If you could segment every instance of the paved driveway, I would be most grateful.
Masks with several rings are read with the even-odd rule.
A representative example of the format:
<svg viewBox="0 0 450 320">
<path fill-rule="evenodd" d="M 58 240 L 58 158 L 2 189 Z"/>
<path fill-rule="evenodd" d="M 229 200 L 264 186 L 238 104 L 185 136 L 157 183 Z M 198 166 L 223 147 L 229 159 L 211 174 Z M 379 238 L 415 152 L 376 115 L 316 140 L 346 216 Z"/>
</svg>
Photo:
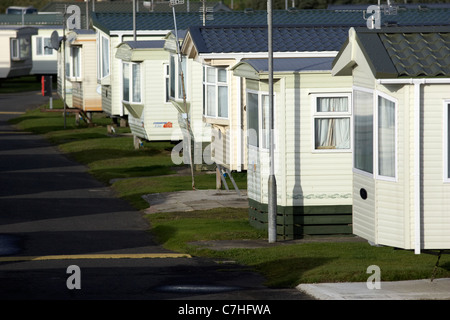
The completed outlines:
<svg viewBox="0 0 450 320">
<path fill-rule="evenodd" d="M 243 267 L 233 264 L 224 264 L 204 259 L 181 257 L 164 249 L 153 241 L 142 213 L 133 209 L 125 202 L 114 197 L 110 189 L 92 178 L 87 172 L 86 167 L 69 160 L 40 136 L 15 131 L 6 121 L 28 108 L 47 101 L 35 93 L 18 95 L 0 95 L 0 299 L 177 299 L 275 299 L 284 300 L 309 298 L 295 289 L 270 290 L 264 287 L 262 277 Z M 81 289 L 68 289 L 68 280 L 81 284 Z M 80 272 L 67 272 L 70 265 L 78 265 Z"/>
</svg>

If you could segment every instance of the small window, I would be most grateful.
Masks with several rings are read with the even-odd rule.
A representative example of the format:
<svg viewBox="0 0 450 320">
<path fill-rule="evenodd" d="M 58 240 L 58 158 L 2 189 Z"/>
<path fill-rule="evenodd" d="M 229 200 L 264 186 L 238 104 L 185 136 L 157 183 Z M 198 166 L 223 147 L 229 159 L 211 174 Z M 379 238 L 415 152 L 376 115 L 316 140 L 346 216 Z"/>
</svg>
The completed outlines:
<svg viewBox="0 0 450 320">
<path fill-rule="evenodd" d="M 71 47 L 72 63 L 72 77 L 77 78 L 81 77 L 81 48 L 79 47 Z"/>
<path fill-rule="evenodd" d="M 40 55 L 38 56 L 45 55 L 43 56 L 53 55 L 53 50 L 51 46 L 51 39 L 47 37 L 37 37 L 36 40 L 36 55 Z"/>
<path fill-rule="evenodd" d="M 20 58 L 19 53 L 19 43 L 18 39 L 11 39 L 11 55 L 12 59 L 18 59 Z"/>
<path fill-rule="evenodd" d="M 228 91 L 227 72 L 225 68 L 217 68 L 208 66 L 204 66 L 203 88 L 204 100 L 204 114 L 209 117 L 228 118 Z"/>
<path fill-rule="evenodd" d="M 101 79 L 106 77 L 110 75 L 110 58 L 109 39 L 103 35 L 99 35 L 97 41 L 97 73 L 98 79 Z"/>
<path fill-rule="evenodd" d="M 165 87 L 165 102 L 169 102 L 169 98 L 170 98 L 169 94 L 170 90 L 170 69 L 169 64 L 164 64 L 164 69 Z"/>
<path fill-rule="evenodd" d="M 396 103 L 384 97 L 378 96 L 378 124 L 377 128 L 378 132 L 378 175 L 386 177 L 395 178 L 396 176 Z"/>
<path fill-rule="evenodd" d="M 350 150 L 350 126 L 351 120 L 350 103 L 350 99 L 349 95 L 337 95 L 335 96 L 314 96 L 314 106 L 315 110 L 314 115 L 314 146 L 315 150 Z"/>
<path fill-rule="evenodd" d="M 247 91 L 247 104 L 246 108 L 247 112 L 248 134 L 248 141 L 249 145 L 257 147 L 261 147 L 263 149 L 269 149 L 270 145 L 270 114 L 269 95 L 264 92 L 259 92 Z"/>
<path fill-rule="evenodd" d="M 247 107 L 246 105 L 247 113 L 248 135 L 248 145 L 258 147 L 259 145 L 258 141 L 259 131 L 259 123 L 258 100 L 258 93 L 248 92 L 247 95 Z"/>
<path fill-rule="evenodd" d="M 171 55 L 169 62 L 169 79 L 170 87 L 169 94 L 170 98 L 175 99 L 179 99 L 179 100 L 183 99 L 183 79 L 184 81 L 184 86 L 186 90 L 186 57 L 182 57 L 181 66 L 178 58 L 176 55 Z M 181 73 L 183 71 L 183 78 L 182 80 Z"/>
<path fill-rule="evenodd" d="M 133 63 L 123 62 L 123 71 L 122 69 L 123 75 L 122 80 L 123 92 L 122 90 L 123 96 L 123 101 L 131 103 L 141 103 L 141 65 L 137 63 Z"/>
</svg>

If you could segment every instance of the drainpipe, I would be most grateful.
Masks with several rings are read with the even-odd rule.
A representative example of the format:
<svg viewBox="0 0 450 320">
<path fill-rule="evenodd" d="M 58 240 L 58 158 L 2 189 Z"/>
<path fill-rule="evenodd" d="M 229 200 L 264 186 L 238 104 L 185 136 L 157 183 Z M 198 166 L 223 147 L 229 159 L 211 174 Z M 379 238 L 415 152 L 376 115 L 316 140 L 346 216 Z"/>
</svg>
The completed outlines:
<svg viewBox="0 0 450 320">
<path fill-rule="evenodd" d="M 415 149 L 414 158 L 414 248 L 415 254 L 421 254 L 421 222 L 422 214 L 421 205 L 422 207 L 421 198 L 422 197 L 421 190 L 421 159 L 420 155 L 421 147 L 421 127 L 420 123 L 421 107 L 421 85 L 426 84 L 450 84 L 450 78 L 435 78 L 431 79 L 380 79 L 376 82 L 380 84 L 414 84 L 414 151 Z"/>
</svg>

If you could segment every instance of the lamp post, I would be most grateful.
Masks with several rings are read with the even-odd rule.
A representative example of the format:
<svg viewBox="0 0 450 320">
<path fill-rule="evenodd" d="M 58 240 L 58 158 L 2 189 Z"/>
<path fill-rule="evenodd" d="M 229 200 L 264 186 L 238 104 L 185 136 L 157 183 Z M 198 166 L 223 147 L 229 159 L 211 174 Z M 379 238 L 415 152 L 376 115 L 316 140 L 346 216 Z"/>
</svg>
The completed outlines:
<svg viewBox="0 0 450 320">
<path fill-rule="evenodd" d="M 268 0 L 267 3 L 268 27 L 268 56 L 269 78 L 269 135 L 270 157 L 270 173 L 268 181 L 268 240 L 270 244 L 276 242 L 276 234 L 277 236 L 276 228 L 277 206 L 277 189 L 276 180 L 274 172 L 274 127 L 273 92 L 273 53 L 272 14 L 272 0 Z"/>
</svg>

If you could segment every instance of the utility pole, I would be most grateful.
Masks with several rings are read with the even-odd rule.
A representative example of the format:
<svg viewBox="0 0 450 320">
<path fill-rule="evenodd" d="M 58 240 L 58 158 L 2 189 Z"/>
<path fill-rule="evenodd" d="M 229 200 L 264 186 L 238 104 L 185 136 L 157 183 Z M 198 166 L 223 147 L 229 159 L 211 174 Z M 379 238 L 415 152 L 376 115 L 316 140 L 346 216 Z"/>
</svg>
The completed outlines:
<svg viewBox="0 0 450 320">
<path fill-rule="evenodd" d="M 277 189 L 276 180 L 274 172 L 274 121 L 273 98 L 273 43 L 272 6 L 272 0 L 267 0 L 268 30 L 268 56 L 269 78 L 269 134 L 270 156 L 270 173 L 268 181 L 268 240 L 270 244 L 276 242 L 276 237 L 277 233 L 276 229 L 277 209 Z"/>
</svg>

